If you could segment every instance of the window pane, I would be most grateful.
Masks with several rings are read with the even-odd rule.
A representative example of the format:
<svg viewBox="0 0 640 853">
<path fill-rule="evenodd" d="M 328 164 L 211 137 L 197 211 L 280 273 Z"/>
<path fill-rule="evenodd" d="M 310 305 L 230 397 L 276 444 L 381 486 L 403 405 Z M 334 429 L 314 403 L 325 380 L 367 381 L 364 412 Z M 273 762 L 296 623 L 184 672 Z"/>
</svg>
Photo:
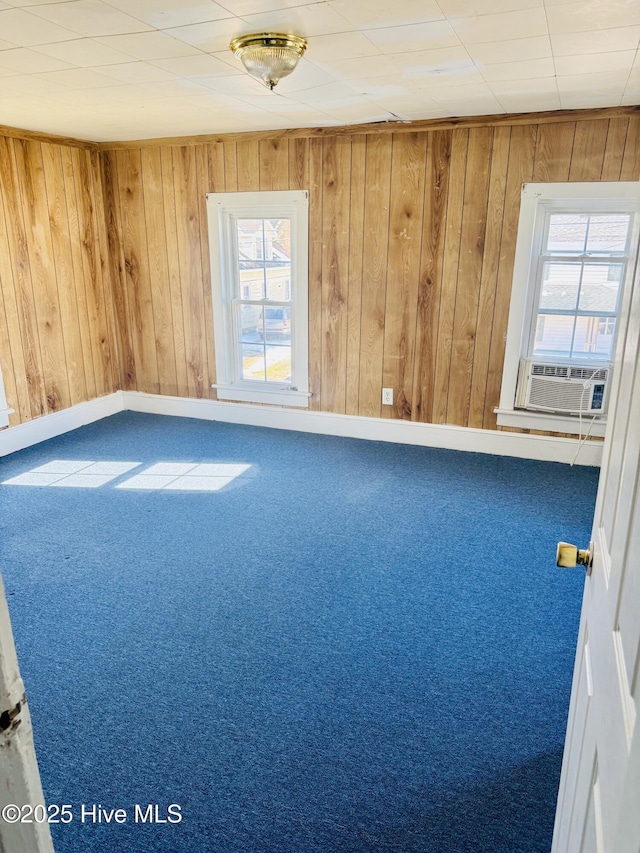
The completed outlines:
<svg viewBox="0 0 640 853">
<path fill-rule="evenodd" d="M 236 229 L 238 249 L 238 257 L 240 261 L 252 259 L 263 259 L 264 254 L 263 237 L 263 220 L 259 219 L 238 219 L 236 222 Z"/>
<path fill-rule="evenodd" d="M 243 262 L 241 261 L 239 265 L 239 298 L 246 300 L 260 300 L 264 298 L 265 279 L 264 278 L 264 269 L 262 265 L 257 268 L 255 262 Z"/>
<path fill-rule="evenodd" d="M 583 311 L 596 311 L 615 312 L 618 301 L 618 294 L 622 275 L 623 265 L 619 264 L 585 264 L 583 274 L 579 303 L 579 309 Z"/>
<path fill-rule="evenodd" d="M 281 266 L 269 266 L 266 270 L 267 299 L 280 302 L 290 300 L 290 291 L 291 269 L 289 264 Z"/>
<path fill-rule="evenodd" d="M 267 346 L 267 377 L 268 381 L 290 382 L 291 376 L 291 346 Z"/>
<path fill-rule="evenodd" d="M 533 354 L 558 357 L 569 357 L 571 353 L 571 344 L 573 332 L 574 320 L 574 315 L 549 315 L 539 314 L 537 320 Z"/>
<path fill-rule="evenodd" d="M 606 318 L 578 316 L 576 323 L 575 335 L 572 355 L 583 358 L 589 356 L 603 360 L 610 358 L 612 351 L 615 326 L 609 322 L 614 318 Z"/>
<path fill-rule="evenodd" d="M 570 264 L 545 262 L 544 266 L 542 288 L 540 302 L 540 309 L 557 310 L 576 310 L 582 265 L 578 263 Z"/>
<path fill-rule="evenodd" d="M 625 251 L 630 220 L 630 215 L 626 214 L 590 215 L 589 231 L 587 243 L 587 251 L 594 252 L 621 252 Z"/>
<path fill-rule="evenodd" d="M 285 342 L 290 345 L 291 337 L 291 309 L 287 306 L 265 306 L 263 313 L 265 333 L 265 338 L 267 342 L 276 342 L 278 343 Z"/>
<path fill-rule="evenodd" d="M 248 305 L 241 305 L 239 308 L 240 330 L 240 340 L 244 342 L 261 342 L 264 340 L 262 316 L 262 310 L 260 306 Z"/>
<path fill-rule="evenodd" d="M 589 215 L 585 214 L 551 214 L 550 219 L 550 224 L 546 248 L 548 253 L 563 252 L 584 252 L 586 240 Z"/>
<path fill-rule="evenodd" d="M 276 261 L 290 262 L 291 257 L 290 238 L 290 219 L 279 219 L 277 220 L 264 220 L 265 252 L 265 260 Z"/>
<path fill-rule="evenodd" d="M 248 344 L 242 343 L 242 379 L 265 381 L 265 354 L 262 345 L 258 344 Z"/>
</svg>

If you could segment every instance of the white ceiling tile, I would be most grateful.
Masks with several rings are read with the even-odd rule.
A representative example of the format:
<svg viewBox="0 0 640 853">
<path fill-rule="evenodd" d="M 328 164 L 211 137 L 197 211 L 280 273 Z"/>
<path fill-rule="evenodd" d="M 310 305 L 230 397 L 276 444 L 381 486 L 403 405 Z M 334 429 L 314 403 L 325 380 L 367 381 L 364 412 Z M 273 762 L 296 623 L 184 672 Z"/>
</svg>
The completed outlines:
<svg viewBox="0 0 640 853">
<path fill-rule="evenodd" d="M 149 63 L 139 61 L 137 62 L 128 62 L 120 64 L 96 67 L 94 70 L 104 75 L 127 84 L 133 85 L 151 82 L 158 82 L 164 80 L 173 79 L 174 75 Z"/>
<path fill-rule="evenodd" d="M 38 5 L 43 5 L 43 0 L 3 0 L 4 4 L 13 7 L 26 7 Z M 65 2 L 68 2 L 68 0 L 46 0 L 49 4 Z"/>
<path fill-rule="evenodd" d="M 46 80 L 55 83 L 68 90 L 92 88 L 99 88 L 105 86 L 113 86 L 113 80 L 92 70 L 75 68 L 67 70 L 56 71 L 35 75 L 39 80 Z"/>
<path fill-rule="evenodd" d="M 335 82 L 294 93 L 288 96 L 290 99 L 322 109 L 325 105 L 352 103 L 358 101 L 357 96 L 353 89 L 340 82 Z"/>
<path fill-rule="evenodd" d="M 103 36 L 137 32 L 151 29 L 148 25 L 98 0 L 70 0 L 70 2 L 57 4 L 36 6 L 32 7 L 32 14 L 85 36 Z"/>
<path fill-rule="evenodd" d="M 464 47 L 460 45 L 456 46 L 424 51 L 416 51 L 406 54 L 397 54 L 390 57 L 394 64 L 409 78 L 420 78 L 438 72 L 446 72 L 458 68 L 473 65 L 473 61 Z"/>
<path fill-rule="evenodd" d="M 548 35 L 528 38 L 506 40 L 466 45 L 466 49 L 473 60 L 480 63 L 490 64 L 548 58 L 552 56 L 551 44 Z"/>
<path fill-rule="evenodd" d="M 221 0 L 221 5 L 228 9 L 231 13 L 240 17 L 244 17 L 250 15 L 271 12 L 288 8 L 300 7 L 315 4 L 319 0 Z"/>
<path fill-rule="evenodd" d="M 159 29 L 164 29 L 233 17 L 235 13 L 228 10 L 212 0 L 191 0 L 187 3 L 180 3 L 175 0 L 105 0 L 112 6 L 123 11 L 137 19 Z"/>
<path fill-rule="evenodd" d="M 99 42 L 136 59 L 145 60 L 153 60 L 194 55 L 200 53 L 196 49 L 161 32 L 145 32 L 145 33 L 99 37 Z"/>
<path fill-rule="evenodd" d="M 635 50 L 640 43 L 640 26 L 631 26 L 609 29 L 603 29 L 594 31 L 574 32 L 550 35 L 554 56 L 563 56 L 604 52 Z"/>
<path fill-rule="evenodd" d="M 5 78 L 15 76 L 20 76 L 20 72 L 15 71 L 11 69 L 4 68 L 0 65 L 0 78 L 4 79 Z"/>
<path fill-rule="evenodd" d="M 555 65 L 557 74 L 563 76 L 574 74 L 583 74 L 610 71 L 631 70 L 637 51 L 630 51 L 617 51 L 610 53 L 586 54 L 571 56 L 555 57 Z"/>
<path fill-rule="evenodd" d="M 458 45 L 460 41 L 447 21 L 438 21 L 417 25 L 387 28 L 367 31 L 367 36 L 383 53 L 390 54 L 429 49 L 433 49 Z"/>
<path fill-rule="evenodd" d="M 490 87 L 495 96 L 501 100 L 506 96 L 540 97 L 545 98 L 553 95 L 557 96 L 557 88 L 556 77 L 547 77 L 516 80 L 498 80 L 490 82 Z"/>
<path fill-rule="evenodd" d="M 0 52 L 0 66 L 17 72 L 26 74 L 59 70 L 72 67 L 70 63 L 59 60 L 27 48 L 17 48 Z"/>
<path fill-rule="evenodd" d="M 246 33 L 265 31 L 294 33 L 304 37 L 351 31 L 355 29 L 354 25 L 324 2 L 320 2 L 309 5 L 290 9 L 282 9 L 272 12 L 254 15 L 242 15 L 247 27 L 242 31 Z"/>
<path fill-rule="evenodd" d="M 0 51 L 1 51 L 14 48 L 18 46 L 14 43 L 8 41 L 2 40 L 0 40 Z"/>
<path fill-rule="evenodd" d="M 166 71 L 175 76 L 184 77 L 192 77 L 222 75 L 229 75 L 229 68 L 227 65 L 216 58 L 207 54 L 202 53 L 198 55 L 192 56 L 179 57 L 168 59 L 152 60 L 152 64 Z"/>
<path fill-rule="evenodd" d="M 0 12 L 0 31 L 6 39 L 20 46 L 31 46 L 56 42 L 77 38 L 77 32 L 53 24 L 27 11 L 20 9 L 12 9 Z"/>
<path fill-rule="evenodd" d="M 330 0 L 329 5 L 353 24 L 357 29 L 362 30 L 393 27 L 412 24 L 419 24 L 431 21 L 441 20 L 445 17 L 439 3 L 434 0 L 406 0 L 400 3 L 390 3 L 386 0 Z"/>
<path fill-rule="evenodd" d="M 483 84 L 486 82 L 481 73 L 476 66 L 472 64 L 436 72 L 420 77 L 412 77 L 410 78 L 405 75 L 405 82 L 408 88 L 414 91 L 421 92 L 427 92 L 431 90 L 435 87 L 441 88 L 445 86 L 460 85 L 465 85 L 474 83 Z"/>
<path fill-rule="evenodd" d="M 235 74 L 227 76 L 203 77 L 198 79 L 198 83 L 223 96 L 232 96 L 238 98 L 255 95 L 257 91 L 269 93 L 265 86 L 259 86 L 258 82 L 246 74 Z"/>
<path fill-rule="evenodd" d="M 38 46 L 37 50 L 41 54 L 61 60 L 68 64 L 81 67 L 89 67 L 126 62 L 128 58 L 125 54 L 101 44 L 93 39 L 81 38 L 76 40 Z M 2 60 L 2 54 L 0 54 L 0 63 Z"/>
<path fill-rule="evenodd" d="M 553 93 L 533 95 L 522 94 L 512 95 L 496 95 L 497 99 L 508 113 L 536 112 L 543 111 L 548 111 L 562 109 L 561 101 L 557 93 Z"/>
<path fill-rule="evenodd" d="M 620 101 L 620 106 L 634 106 L 640 104 L 640 84 L 636 84 L 626 89 Z"/>
<path fill-rule="evenodd" d="M 433 100 L 440 103 L 444 100 L 453 100 L 457 101 L 466 100 L 470 102 L 475 98 L 483 98 L 494 97 L 489 85 L 483 81 L 471 83 L 460 84 L 440 83 L 436 80 L 430 88 L 429 93 Z"/>
<path fill-rule="evenodd" d="M 632 26 L 640 24 L 640 4 L 635 0 L 591 0 L 581 1 L 551 7 L 547 9 L 547 16 L 550 34 L 598 30 Z"/>
<path fill-rule="evenodd" d="M 357 32 L 348 32 L 329 35 L 310 37 L 306 57 L 316 62 L 324 62 L 330 60 L 346 60 L 368 56 L 380 55 L 380 51 L 364 34 Z"/>
<path fill-rule="evenodd" d="M 277 86 L 277 93 L 284 95 L 290 92 L 298 91 L 304 88 L 309 88 L 329 83 L 335 82 L 336 76 L 322 67 L 303 58 L 300 62 L 298 66 L 292 74 L 282 79 Z M 242 69 L 244 74 L 248 76 L 246 71 Z"/>
<path fill-rule="evenodd" d="M 560 94 L 560 100 L 562 109 L 592 109 L 610 106 L 617 106 L 621 105 L 623 97 L 619 95 L 614 97 L 609 90 L 604 91 L 597 91 L 568 94 Z"/>
<path fill-rule="evenodd" d="M 234 18 L 203 23 L 166 29 L 167 34 L 185 43 L 207 52 L 229 51 L 229 45 L 231 40 L 242 33 L 246 32 L 246 24 L 240 19 Z"/>
<path fill-rule="evenodd" d="M 532 8 L 524 10 L 507 12 L 499 14 L 489 14 L 475 17 L 457 18 L 451 20 L 451 25 L 462 42 L 467 45 L 489 42 L 503 41 L 538 36 L 543 36 L 547 34 L 547 25 L 544 8 Z"/>
<path fill-rule="evenodd" d="M 469 17 L 515 11 L 544 6 L 543 0 L 438 0 L 438 4 L 448 18 Z"/>
<path fill-rule="evenodd" d="M 327 69 L 339 79 L 344 79 L 368 77 L 382 77 L 398 73 L 398 67 L 390 57 L 381 54 L 371 57 L 363 57 L 352 59 L 338 59 L 333 61 L 327 60 L 321 63 L 322 68 Z"/>
<path fill-rule="evenodd" d="M 631 70 L 629 77 L 627 81 L 627 88 L 634 87 L 640 84 L 640 65 Z"/>
<path fill-rule="evenodd" d="M 576 93 L 583 93 L 590 90 L 601 92 L 608 90 L 613 92 L 624 89 L 628 79 L 629 73 L 625 71 L 609 71 L 611 72 L 589 73 L 557 76 L 558 90 L 561 96 Z"/>
<path fill-rule="evenodd" d="M 20 75 L 8 78 L 3 78 L 2 82 L 3 98 L 8 94 L 14 93 L 19 93 L 23 95 L 35 96 L 36 98 L 53 93 L 63 91 L 63 87 L 51 81 L 44 81 L 29 75 Z"/>
<path fill-rule="evenodd" d="M 504 113 L 505 110 L 494 96 L 490 94 L 488 95 L 479 95 L 469 99 L 454 99 L 438 98 L 436 102 L 452 116 L 490 115 Z"/>
<path fill-rule="evenodd" d="M 172 80 L 144 84 L 144 88 L 158 97 L 170 97 L 178 99 L 197 93 L 206 93 L 206 88 L 200 85 L 198 81 L 189 79 L 179 78 L 175 78 Z M 180 102 L 179 99 L 175 106 L 179 106 Z"/>
<path fill-rule="evenodd" d="M 555 76 L 554 61 L 550 58 L 545 59 L 528 60 L 520 62 L 514 62 L 480 65 L 479 67 L 485 80 L 489 82 L 498 81 L 532 79 Z"/>
</svg>

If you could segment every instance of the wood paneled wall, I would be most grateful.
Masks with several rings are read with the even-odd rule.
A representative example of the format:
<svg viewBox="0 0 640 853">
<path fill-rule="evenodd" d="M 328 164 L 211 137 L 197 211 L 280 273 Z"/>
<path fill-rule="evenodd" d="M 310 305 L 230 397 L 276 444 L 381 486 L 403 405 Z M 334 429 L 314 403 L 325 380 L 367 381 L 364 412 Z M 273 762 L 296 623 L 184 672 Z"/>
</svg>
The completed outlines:
<svg viewBox="0 0 640 853">
<path fill-rule="evenodd" d="M 98 152 L 79 145 L 57 144 L 34 139 L 0 136 L 0 362 L 9 406 L 15 410 L 10 417 L 10 426 L 111 392 L 120 387 L 112 309 Z"/>
<path fill-rule="evenodd" d="M 10 134 L 0 136 L 0 359 L 13 425 L 122 388 L 172 395 L 215 398 L 215 364 L 205 197 L 206 192 L 305 189 L 310 191 L 310 377 L 314 410 L 494 428 L 502 368 L 522 181 L 638 180 L 640 176 L 640 115 L 632 113 L 599 117 L 520 118 L 509 126 L 503 118 L 468 126 L 386 130 L 381 128 L 281 134 L 119 144 L 110 148 Z M 394 407 L 381 407 L 381 387 L 394 388 Z"/>
<path fill-rule="evenodd" d="M 116 297 L 115 302 L 127 388 L 163 394 L 214 398 L 215 373 L 205 195 L 209 191 L 310 189 L 310 377 L 314 410 L 494 428 L 502 371 L 521 188 L 523 181 L 598 181 L 637 180 L 640 176 L 640 118 L 635 115 L 585 120 L 350 135 L 342 131 L 334 136 L 231 138 L 184 145 L 148 144 L 102 152 Z M 394 407 L 381 407 L 381 387 L 394 387 Z"/>
</svg>

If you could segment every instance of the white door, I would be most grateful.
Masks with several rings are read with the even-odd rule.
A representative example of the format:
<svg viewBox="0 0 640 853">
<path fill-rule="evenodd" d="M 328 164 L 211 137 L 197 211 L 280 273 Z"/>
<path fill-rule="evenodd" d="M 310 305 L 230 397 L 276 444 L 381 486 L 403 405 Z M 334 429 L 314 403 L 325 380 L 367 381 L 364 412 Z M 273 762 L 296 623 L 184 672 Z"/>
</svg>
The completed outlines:
<svg viewBox="0 0 640 853">
<path fill-rule="evenodd" d="M 23 682 L 20 676 L 3 583 L 0 578 L 0 852 L 5 853 L 53 853 L 53 849 L 35 754 L 29 709 L 25 699 Z"/>
<path fill-rule="evenodd" d="M 637 265 L 633 291 L 628 301 L 628 324 L 617 350 L 615 383 L 593 526 L 594 561 L 591 575 L 586 578 L 552 853 L 640 853 L 640 840 L 640 622 L 640 273 Z M 575 543 L 585 549 L 588 543 Z"/>
</svg>

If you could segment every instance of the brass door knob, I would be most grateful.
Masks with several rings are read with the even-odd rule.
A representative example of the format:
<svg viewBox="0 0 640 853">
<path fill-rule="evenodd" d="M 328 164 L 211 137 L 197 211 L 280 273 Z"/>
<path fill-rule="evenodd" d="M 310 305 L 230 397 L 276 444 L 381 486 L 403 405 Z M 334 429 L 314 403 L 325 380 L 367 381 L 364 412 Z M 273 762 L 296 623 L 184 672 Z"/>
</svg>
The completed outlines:
<svg viewBox="0 0 640 853">
<path fill-rule="evenodd" d="M 563 567 L 572 568 L 579 564 L 584 565 L 587 569 L 587 573 L 590 574 L 591 570 L 593 555 L 593 548 L 591 542 L 589 549 L 580 549 L 576 546 L 572 544 L 564 542 L 559 542 L 557 546 L 556 559 L 556 566 Z"/>
</svg>

